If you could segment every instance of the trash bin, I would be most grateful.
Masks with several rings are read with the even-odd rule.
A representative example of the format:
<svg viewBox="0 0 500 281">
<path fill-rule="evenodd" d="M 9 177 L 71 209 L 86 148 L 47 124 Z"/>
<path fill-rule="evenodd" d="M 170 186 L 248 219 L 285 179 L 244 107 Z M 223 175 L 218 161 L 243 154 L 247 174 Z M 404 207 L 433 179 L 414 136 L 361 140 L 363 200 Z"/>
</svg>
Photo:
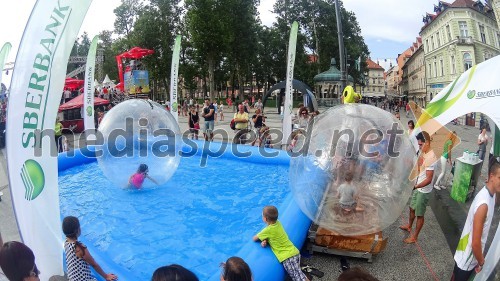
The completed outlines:
<svg viewBox="0 0 500 281">
<path fill-rule="evenodd" d="M 467 161 L 462 157 L 457 158 L 454 174 L 452 187 L 451 192 L 451 197 L 455 200 L 463 203 L 473 195 L 476 188 L 481 171 L 482 164 L 483 160 L 473 161 Z"/>
</svg>

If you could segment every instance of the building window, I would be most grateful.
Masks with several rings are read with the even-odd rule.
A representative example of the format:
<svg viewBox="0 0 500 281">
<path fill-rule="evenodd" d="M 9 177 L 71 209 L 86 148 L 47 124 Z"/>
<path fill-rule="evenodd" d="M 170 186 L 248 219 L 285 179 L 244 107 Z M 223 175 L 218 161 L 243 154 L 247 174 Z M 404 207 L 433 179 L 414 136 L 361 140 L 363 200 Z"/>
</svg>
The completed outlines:
<svg viewBox="0 0 500 281">
<path fill-rule="evenodd" d="M 446 27 L 447 37 L 448 35 L 448 41 L 449 41 L 453 40 L 450 38 L 452 38 L 451 34 L 450 27 L 448 24 Z"/>
<path fill-rule="evenodd" d="M 434 77 L 437 77 L 437 71 L 438 73 L 437 69 L 438 71 L 437 67 L 437 63 L 438 62 L 434 61 Z"/>
<path fill-rule="evenodd" d="M 458 24 L 459 22 L 460 36 L 463 37 L 468 37 L 468 33 L 467 24 L 465 21 L 459 21 Z"/>
<path fill-rule="evenodd" d="M 428 68 L 428 72 L 429 76 L 427 77 L 432 77 L 432 69 L 431 64 L 427 65 L 430 66 Z"/>
<path fill-rule="evenodd" d="M 497 42 L 498 40 L 497 44 L 498 43 L 497 45 L 500 49 L 500 33 L 497 33 Z"/>
<path fill-rule="evenodd" d="M 484 25 L 479 25 L 479 29 L 481 38 L 481 41 L 484 43 L 486 43 L 486 38 Z"/>
<path fill-rule="evenodd" d="M 441 58 L 440 62 L 441 76 L 444 76 L 444 70 L 443 61 Z"/>
<path fill-rule="evenodd" d="M 429 50 L 429 44 L 428 39 L 426 39 L 425 50 L 427 53 Z M 499 41 L 500 43 L 500 34 L 496 34 L 499 36 L 498 39 L 499 37 Z"/>
<path fill-rule="evenodd" d="M 452 55 L 450 59 L 451 61 L 451 74 L 456 74 L 456 70 L 455 57 L 453 56 Z"/>
<path fill-rule="evenodd" d="M 440 39 L 440 35 L 438 31 L 436 34 L 437 43 L 437 47 L 440 47 L 441 44 Z"/>
<path fill-rule="evenodd" d="M 464 61 L 464 71 L 466 71 L 472 67 L 472 59 L 470 54 L 468 53 L 464 53 L 463 59 Z"/>
<path fill-rule="evenodd" d="M 432 50 L 436 49 L 435 48 L 435 45 L 434 38 L 435 37 L 431 36 Z"/>
</svg>

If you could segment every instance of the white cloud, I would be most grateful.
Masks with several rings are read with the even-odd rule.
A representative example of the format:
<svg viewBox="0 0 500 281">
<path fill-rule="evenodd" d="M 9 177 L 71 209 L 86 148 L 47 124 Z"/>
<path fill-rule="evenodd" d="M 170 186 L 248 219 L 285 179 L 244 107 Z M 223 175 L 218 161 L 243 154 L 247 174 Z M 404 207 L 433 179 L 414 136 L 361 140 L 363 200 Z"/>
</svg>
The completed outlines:
<svg viewBox="0 0 500 281">
<path fill-rule="evenodd" d="M 439 2 L 436 0 L 349 0 L 344 0 L 344 5 L 346 9 L 354 12 L 361 27 L 362 34 L 365 38 L 375 38 L 388 39 L 392 41 L 408 43 L 414 42 L 420 30 L 423 25 L 422 21 L 422 17 L 426 12 L 433 13 L 433 5 Z"/>
</svg>

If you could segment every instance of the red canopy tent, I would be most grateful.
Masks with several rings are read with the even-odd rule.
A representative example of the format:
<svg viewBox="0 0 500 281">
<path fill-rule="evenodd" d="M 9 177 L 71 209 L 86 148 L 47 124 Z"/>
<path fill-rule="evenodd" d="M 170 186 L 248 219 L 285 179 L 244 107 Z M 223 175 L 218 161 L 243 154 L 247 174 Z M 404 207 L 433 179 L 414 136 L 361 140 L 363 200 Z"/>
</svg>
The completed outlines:
<svg viewBox="0 0 500 281">
<path fill-rule="evenodd" d="M 79 95 L 73 99 L 61 105 L 60 104 L 59 111 L 60 111 L 78 108 L 83 107 L 84 100 L 84 95 L 82 94 L 83 95 Z M 105 105 L 109 104 L 109 101 L 107 100 L 96 97 L 94 97 L 94 106 Z"/>
<path fill-rule="evenodd" d="M 81 115 L 81 109 L 84 104 L 84 95 L 82 94 L 63 104 L 59 108 L 59 112 L 63 112 L 61 123 L 62 123 L 64 128 L 69 129 L 76 133 L 82 132 L 84 129 L 84 125 L 83 118 Z M 94 106 L 106 105 L 111 103 L 107 100 L 95 97 L 94 100 Z"/>
<path fill-rule="evenodd" d="M 141 47 L 134 47 L 131 49 L 121 54 L 116 56 L 117 65 L 118 65 L 119 76 L 120 82 L 116 87 L 122 91 L 124 91 L 123 66 L 123 61 L 121 61 L 125 58 L 132 59 L 140 59 L 144 57 L 145 56 L 150 55 L 154 53 L 154 50 L 139 48 Z"/>
<path fill-rule="evenodd" d="M 77 90 L 83 86 L 84 84 L 84 80 L 75 79 L 71 78 L 66 78 L 64 88 L 67 89 L 74 91 L 72 90 Z"/>
</svg>

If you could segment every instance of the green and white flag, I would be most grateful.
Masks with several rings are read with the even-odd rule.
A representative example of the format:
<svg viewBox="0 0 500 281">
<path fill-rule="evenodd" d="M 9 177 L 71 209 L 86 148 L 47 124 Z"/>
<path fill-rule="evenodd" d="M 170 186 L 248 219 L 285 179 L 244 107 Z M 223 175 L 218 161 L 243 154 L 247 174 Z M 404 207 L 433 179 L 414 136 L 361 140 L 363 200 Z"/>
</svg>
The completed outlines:
<svg viewBox="0 0 500 281">
<path fill-rule="evenodd" d="M 291 29 L 289 41 L 288 53 L 287 60 L 287 64 L 286 83 L 285 96 L 283 120 L 283 140 L 282 145 L 287 146 L 292 129 L 292 120 L 293 98 L 293 85 L 294 67 L 296 52 L 296 47 L 298 28 L 298 22 L 293 22 Z"/>
<path fill-rule="evenodd" d="M 0 84 L 2 81 L 2 75 L 4 66 L 10 51 L 12 46 L 11 45 L 9 42 L 6 42 L 2 47 L 0 50 Z"/>
<path fill-rule="evenodd" d="M 87 139 L 89 140 L 89 137 L 95 139 L 94 130 L 95 132 L 94 113 L 94 75 L 95 71 L 96 51 L 99 38 L 97 34 L 93 39 L 89 49 L 87 57 L 85 77 L 83 114 L 84 124 L 85 131 L 87 135 Z"/>
<path fill-rule="evenodd" d="M 7 154 L 10 189 L 18 225 L 23 242 L 32 249 L 36 257 L 37 265 L 41 272 L 40 280 L 48 280 L 51 275 L 63 275 L 63 255 L 61 223 L 59 204 L 57 151 L 54 138 L 55 121 L 64 85 L 69 56 L 83 20 L 92 0 L 38 0 L 35 4 L 22 37 L 16 60 L 11 83 L 7 128 Z"/>
<path fill-rule="evenodd" d="M 180 55 L 181 41 L 181 36 L 177 34 L 175 41 L 172 58 L 171 71 L 170 90 L 170 94 L 171 112 L 177 122 L 178 122 L 178 114 L 179 108 L 177 96 L 178 97 L 177 89 L 178 87 L 178 72 Z"/>
</svg>

